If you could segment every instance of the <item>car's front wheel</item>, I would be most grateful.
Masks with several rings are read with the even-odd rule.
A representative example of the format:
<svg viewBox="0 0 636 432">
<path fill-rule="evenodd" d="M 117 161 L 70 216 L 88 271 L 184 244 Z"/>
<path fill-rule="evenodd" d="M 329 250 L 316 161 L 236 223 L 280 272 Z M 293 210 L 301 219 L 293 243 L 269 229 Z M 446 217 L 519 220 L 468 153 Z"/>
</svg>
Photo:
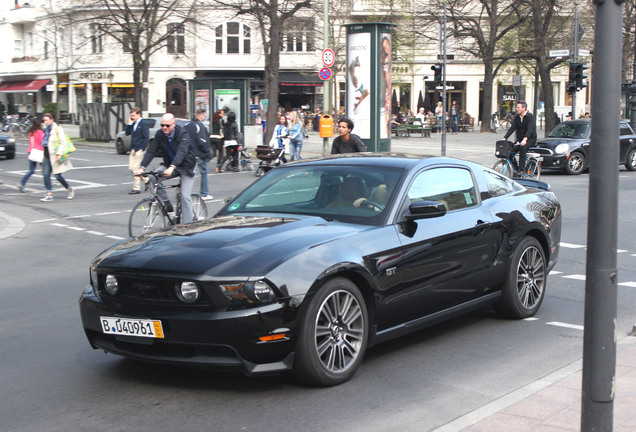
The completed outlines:
<svg viewBox="0 0 636 432">
<path fill-rule="evenodd" d="M 632 148 L 628 153 L 626 159 L 625 166 L 627 170 L 632 171 L 636 171 L 636 148 Z"/>
<path fill-rule="evenodd" d="M 573 152 L 567 160 L 565 167 L 567 173 L 569 174 L 576 175 L 581 174 L 584 170 L 586 166 L 586 159 L 583 154 L 578 152 Z"/>
<path fill-rule="evenodd" d="M 519 244 L 513 255 L 508 275 L 502 290 L 502 296 L 495 306 L 496 311 L 503 316 L 520 319 L 532 316 L 538 311 L 545 294 L 547 275 L 547 265 L 544 251 L 539 242 L 534 237 L 525 237 Z"/>
<path fill-rule="evenodd" d="M 294 361 L 293 372 L 297 379 L 308 384 L 320 386 L 331 386 L 341 384 L 352 377 L 362 360 L 367 345 L 369 323 L 367 310 L 363 297 L 356 285 L 344 278 L 335 278 L 325 283 L 312 298 L 303 317 Z"/>
</svg>

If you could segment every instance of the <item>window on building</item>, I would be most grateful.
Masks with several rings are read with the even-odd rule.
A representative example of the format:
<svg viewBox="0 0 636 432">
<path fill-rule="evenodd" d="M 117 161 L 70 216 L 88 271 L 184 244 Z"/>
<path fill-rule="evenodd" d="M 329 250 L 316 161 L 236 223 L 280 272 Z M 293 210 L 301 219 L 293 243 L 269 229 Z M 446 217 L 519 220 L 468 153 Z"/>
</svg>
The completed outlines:
<svg viewBox="0 0 636 432">
<path fill-rule="evenodd" d="M 170 35 L 167 40 L 167 50 L 169 54 L 181 54 L 185 53 L 185 28 L 183 24 L 176 23 L 168 24 L 168 32 Z"/>
<path fill-rule="evenodd" d="M 90 39 L 91 53 L 94 54 L 99 54 L 103 52 L 103 37 L 102 32 L 98 24 L 93 23 L 89 25 L 90 34 L 89 35 Z"/>
<path fill-rule="evenodd" d="M 251 28 L 248 26 L 239 22 L 228 22 L 215 27 L 215 52 L 218 54 L 251 54 Z"/>
<path fill-rule="evenodd" d="M 124 53 L 131 53 L 131 41 L 130 36 L 126 35 L 123 38 L 123 44 L 122 48 Z"/>
<path fill-rule="evenodd" d="M 307 52 L 315 50 L 314 35 L 314 24 L 313 19 L 301 19 L 297 18 L 290 21 L 282 36 L 281 51 L 294 52 Z"/>
</svg>

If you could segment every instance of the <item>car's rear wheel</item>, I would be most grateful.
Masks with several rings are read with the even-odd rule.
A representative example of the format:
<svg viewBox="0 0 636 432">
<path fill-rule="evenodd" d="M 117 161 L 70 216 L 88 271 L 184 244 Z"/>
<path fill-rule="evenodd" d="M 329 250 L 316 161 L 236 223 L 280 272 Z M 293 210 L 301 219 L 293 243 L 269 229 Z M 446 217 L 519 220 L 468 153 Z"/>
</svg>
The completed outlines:
<svg viewBox="0 0 636 432">
<path fill-rule="evenodd" d="M 534 237 L 525 237 L 519 244 L 514 253 L 510 266 L 509 273 L 502 289 L 502 297 L 495 305 L 496 311 L 506 317 L 522 319 L 532 316 L 538 311 L 545 294 L 547 274 L 547 265 L 544 251 L 539 242 Z"/>
<path fill-rule="evenodd" d="M 632 148 L 628 153 L 626 159 L 625 166 L 627 170 L 632 171 L 636 171 L 636 148 Z"/>
<path fill-rule="evenodd" d="M 343 383 L 352 377 L 362 360 L 367 345 L 369 323 L 365 302 L 358 288 L 349 280 L 342 278 L 335 278 L 325 283 L 311 299 L 302 321 L 294 362 L 293 373 L 298 380 L 312 385 L 323 386 L 331 386 Z"/>
<path fill-rule="evenodd" d="M 585 170 L 586 164 L 586 159 L 583 154 L 578 152 L 573 152 L 567 160 L 565 167 L 567 173 L 572 175 L 576 175 L 580 174 Z"/>
<path fill-rule="evenodd" d="M 116 141 L 116 149 L 118 154 L 126 154 L 126 149 L 123 140 L 120 138 L 119 137 Z"/>
</svg>

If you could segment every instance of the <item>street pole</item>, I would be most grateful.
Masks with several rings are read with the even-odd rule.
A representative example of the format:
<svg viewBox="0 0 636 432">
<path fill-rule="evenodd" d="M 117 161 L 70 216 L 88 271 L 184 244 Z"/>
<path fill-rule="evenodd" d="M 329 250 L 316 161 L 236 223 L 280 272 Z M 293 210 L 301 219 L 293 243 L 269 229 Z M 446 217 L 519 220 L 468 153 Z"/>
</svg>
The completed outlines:
<svg viewBox="0 0 636 432">
<path fill-rule="evenodd" d="M 630 98 L 630 123 L 633 129 L 636 130 L 636 28 L 634 31 L 634 42 L 633 65 L 633 75 L 632 82 L 630 86 L 631 97 Z"/>
<path fill-rule="evenodd" d="M 323 0 L 323 48 L 325 49 L 329 48 L 329 0 Z M 325 80 L 323 84 L 323 114 L 331 114 L 331 98 L 330 94 L 331 78 L 329 80 Z M 323 137 L 323 155 L 327 155 L 330 153 L 329 142 L 329 137 Z"/>
<path fill-rule="evenodd" d="M 579 31 L 578 8 L 578 2 L 575 2 L 575 14 L 573 24 L 573 29 L 572 33 L 573 41 L 572 45 L 571 62 L 578 63 L 578 35 Z M 571 106 L 572 118 L 573 120 L 577 118 L 576 111 L 576 100 L 577 90 L 575 89 L 572 93 L 572 108 Z"/>
<path fill-rule="evenodd" d="M 446 18 L 447 8 L 446 1 L 444 1 L 443 19 L 442 32 L 441 49 L 442 65 L 442 84 L 443 90 L 442 97 L 443 109 L 441 126 L 442 130 L 441 149 L 441 155 L 446 157 L 446 120 L 447 98 L 446 69 Z"/>
<path fill-rule="evenodd" d="M 620 116 L 621 76 L 623 13 L 623 0 L 595 0 L 596 11 L 594 52 L 595 56 L 593 82 L 591 135 L 590 158 L 586 270 L 582 385 L 581 432 L 613 431 L 613 414 L 616 379 L 617 317 L 617 251 L 619 148 L 619 130 L 618 123 Z"/>
</svg>

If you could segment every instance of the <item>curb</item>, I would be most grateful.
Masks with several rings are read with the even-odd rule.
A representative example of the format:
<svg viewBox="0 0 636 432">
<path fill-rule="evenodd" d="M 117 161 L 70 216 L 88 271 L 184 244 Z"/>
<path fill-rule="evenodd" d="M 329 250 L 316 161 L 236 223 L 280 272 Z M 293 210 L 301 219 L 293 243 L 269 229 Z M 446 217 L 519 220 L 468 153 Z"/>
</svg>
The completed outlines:
<svg viewBox="0 0 636 432">
<path fill-rule="evenodd" d="M 0 221 L 2 220 L 6 221 L 6 224 L 2 224 L 3 228 L 0 231 L 0 240 L 10 237 L 17 234 L 23 230 L 26 226 L 24 222 L 20 219 L 9 215 L 5 213 L 0 211 Z"/>
</svg>

